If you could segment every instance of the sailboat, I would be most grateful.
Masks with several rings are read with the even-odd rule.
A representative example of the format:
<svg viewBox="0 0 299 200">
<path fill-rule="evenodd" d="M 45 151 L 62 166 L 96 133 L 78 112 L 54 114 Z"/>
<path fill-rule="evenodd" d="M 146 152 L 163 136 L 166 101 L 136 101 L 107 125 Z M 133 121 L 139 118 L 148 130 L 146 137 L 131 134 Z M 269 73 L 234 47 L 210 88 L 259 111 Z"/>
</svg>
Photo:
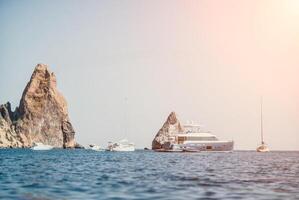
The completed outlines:
<svg viewBox="0 0 299 200">
<path fill-rule="evenodd" d="M 107 151 L 120 152 L 128 152 L 135 151 L 135 147 L 134 143 L 130 143 L 127 139 L 122 139 L 121 141 L 113 143 L 114 142 L 109 142 L 108 144 Z M 125 124 L 125 128 L 124 132 L 126 136 L 128 131 L 127 128 L 127 123 L 126 121 L 128 117 L 127 116 L 127 109 L 126 111 L 127 103 L 127 97 L 125 97 L 125 111 L 124 118 Z"/>
<path fill-rule="evenodd" d="M 264 141 L 263 125 L 263 100 L 261 97 L 261 145 L 257 148 L 257 152 L 262 152 L 260 153 L 269 152 L 269 148 L 267 146 Z"/>
</svg>

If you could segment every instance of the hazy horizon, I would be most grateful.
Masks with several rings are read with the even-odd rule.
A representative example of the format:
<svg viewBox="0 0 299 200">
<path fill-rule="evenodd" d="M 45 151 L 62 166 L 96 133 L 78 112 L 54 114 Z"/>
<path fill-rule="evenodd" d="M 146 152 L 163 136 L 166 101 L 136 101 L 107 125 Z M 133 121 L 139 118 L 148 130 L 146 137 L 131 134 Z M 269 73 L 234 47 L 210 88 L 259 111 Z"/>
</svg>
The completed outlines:
<svg viewBox="0 0 299 200">
<path fill-rule="evenodd" d="M 152 140 L 165 121 L 170 112 L 175 111 L 181 123 L 191 119 L 204 125 L 204 130 L 210 131 L 221 139 L 233 139 L 237 150 L 254 150 L 260 142 L 260 95 L 264 98 L 264 124 L 265 140 L 271 150 L 299 150 L 299 56 L 299 0 L 245 1 L 230 0 L 224 1 L 143 1 L 134 0 L 124 1 L 10 1 L 0 0 L 0 67 L 1 71 L 0 86 L 0 105 L 11 101 L 13 108 L 18 106 L 23 91 L 37 63 L 47 64 L 56 75 L 58 88 L 68 102 L 69 115 L 76 132 L 76 141 L 84 145 L 95 143 L 105 146 L 108 141 L 116 141 L 125 138 L 135 143 L 137 148 L 150 147 Z"/>
</svg>

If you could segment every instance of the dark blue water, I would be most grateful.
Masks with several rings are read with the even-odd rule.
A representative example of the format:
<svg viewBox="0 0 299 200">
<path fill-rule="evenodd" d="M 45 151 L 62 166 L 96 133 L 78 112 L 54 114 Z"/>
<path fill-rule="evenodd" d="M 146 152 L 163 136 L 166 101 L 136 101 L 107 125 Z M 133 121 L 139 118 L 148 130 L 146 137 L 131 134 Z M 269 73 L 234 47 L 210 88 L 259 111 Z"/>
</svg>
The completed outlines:
<svg viewBox="0 0 299 200">
<path fill-rule="evenodd" d="M 139 151 L 127 153 L 99 152 L 87 150 L 67 150 L 37 151 L 20 149 L 16 150 L 0 150 L 0 199 L 22 199 L 26 200 L 39 199 L 138 199 L 269 199 L 299 199 L 299 152 L 274 152 L 263 154 L 252 152 L 215 153 L 157 153 L 149 151 Z"/>
</svg>

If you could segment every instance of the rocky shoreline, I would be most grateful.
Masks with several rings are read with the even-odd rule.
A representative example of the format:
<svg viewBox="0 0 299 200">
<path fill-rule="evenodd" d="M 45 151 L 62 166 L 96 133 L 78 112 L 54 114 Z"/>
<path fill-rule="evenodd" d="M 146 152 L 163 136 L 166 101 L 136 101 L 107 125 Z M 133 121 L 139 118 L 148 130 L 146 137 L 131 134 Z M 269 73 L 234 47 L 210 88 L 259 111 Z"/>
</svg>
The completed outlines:
<svg viewBox="0 0 299 200">
<path fill-rule="evenodd" d="M 75 132 L 68 115 L 66 100 L 64 98 L 57 89 L 56 84 L 56 76 L 49 70 L 47 65 L 42 64 L 38 64 L 35 68 L 30 80 L 27 85 L 24 91 L 18 107 L 13 112 L 9 102 L 0 106 L 0 148 L 29 148 L 36 142 L 40 142 L 44 144 L 50 145 L 56 148 L 70 148 L 81 147 L 75 141 Z"/>
</svg>

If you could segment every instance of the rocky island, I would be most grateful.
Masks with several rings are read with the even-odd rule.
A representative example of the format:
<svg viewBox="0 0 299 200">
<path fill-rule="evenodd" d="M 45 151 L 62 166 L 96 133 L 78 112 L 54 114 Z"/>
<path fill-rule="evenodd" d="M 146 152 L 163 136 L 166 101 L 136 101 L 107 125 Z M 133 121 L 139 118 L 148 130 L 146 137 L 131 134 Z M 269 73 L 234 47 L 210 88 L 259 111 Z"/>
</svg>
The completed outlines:
<svg viewBox="0 0 299 200">
<path fill-rule="evenodd" d="M 30 80 L 27 85 L 24 91 L 18 107 L 13 112 L 9 102 L 0 106 L 0 148 L 22 148 L 31 147 L 34 142 L 40 142 L 58 148 L 73 148 L 77 145 L 74 138 L 75 132 L 69 118 L 66 101 L 56 88 L 56 76 L 49 70 L 47 65 L 42 64 L 38 64 L 35 68 Z"/>
<path fill-rule="evenodd" d="M 183 132 L 183 127 L 177 118 L 175 112 L 171 112 L 166 121 L 156 135 L 152 142 L 152 148 L 153 150 L 162 149 L 167 149 L 170 144 L 169 138 L 176 135 L 177 134 Z"/>
</svg>

